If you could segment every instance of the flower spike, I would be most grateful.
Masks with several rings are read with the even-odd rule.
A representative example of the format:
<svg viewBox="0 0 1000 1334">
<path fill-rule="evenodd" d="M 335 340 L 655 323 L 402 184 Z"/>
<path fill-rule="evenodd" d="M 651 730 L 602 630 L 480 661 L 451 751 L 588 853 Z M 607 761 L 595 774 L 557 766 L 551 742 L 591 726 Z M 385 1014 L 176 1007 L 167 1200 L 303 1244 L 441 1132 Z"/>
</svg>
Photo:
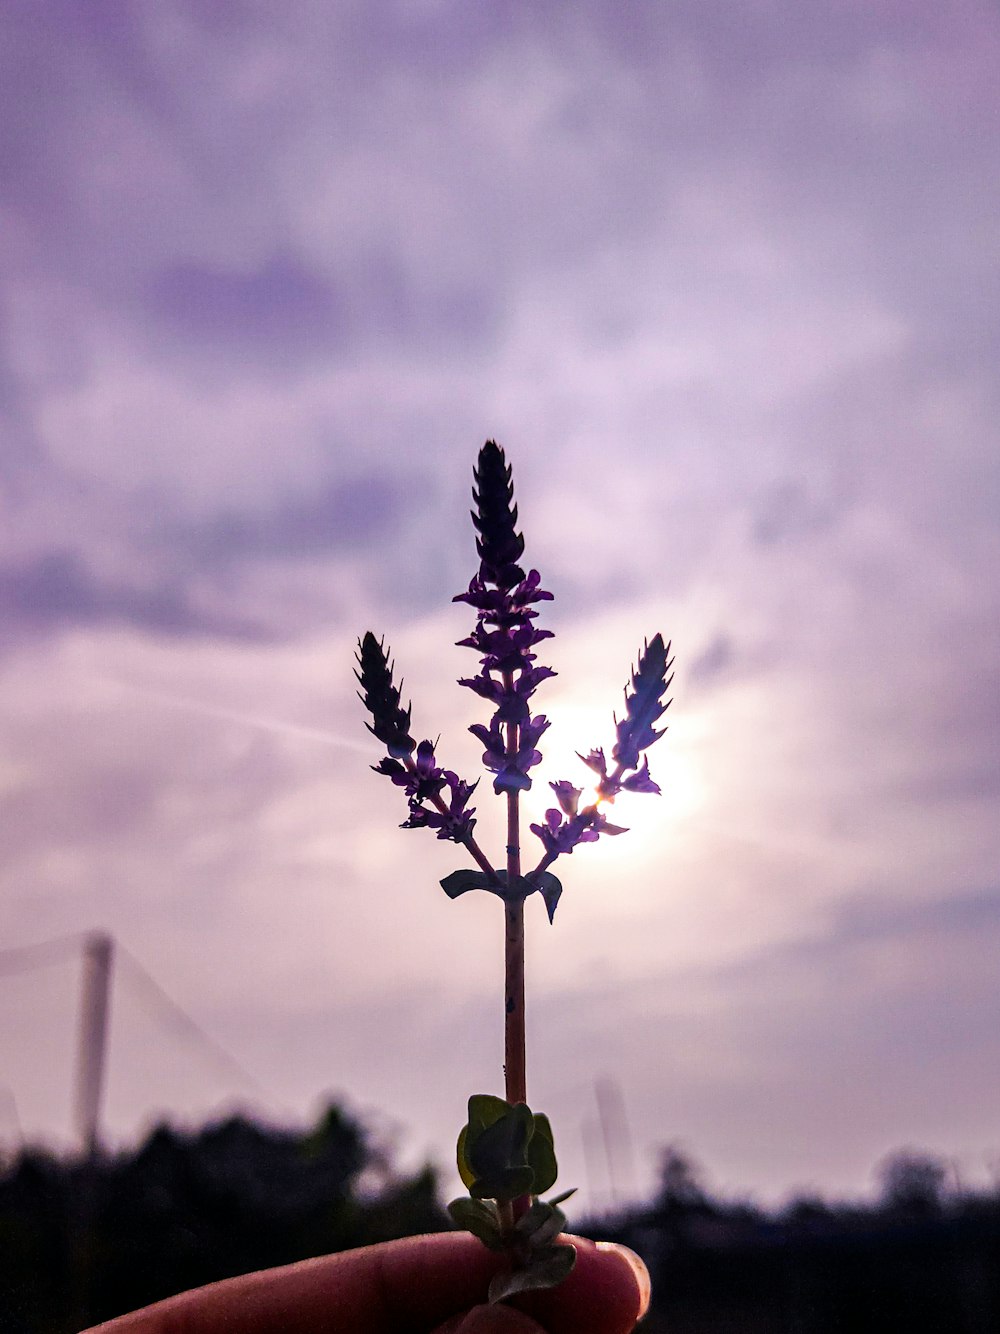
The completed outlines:
<svg viewBox="0 0 1000 1334">
<path fill-rule="evenodd" d="M 482 562 L 480 577 L 485 582 L 491 582 L 506 590 L 523 580 L 524 574 L 518 564 L 524 549 L 524 537 L 516 532 L 517 508 L 513 501 L 512 471 L 506 461 L 503 449 L 492 440 L 488 440 L 481 450 L 474 476 L 478 488 L 472 492 L 478 510 L 471 515 L 478 535 L 476 546 Z"/>
<path fill-rule="evenodd" d="M 553 633 L 536 626 L 537 613 L 532 604 L 553 598 L 540 584 L 540 574 L 532 569 L 526 575 L 518 563 L 524 552 L 524 538 L 517 530 L 517 507 L 514 501 L 510 467 L 497 443 L 489 439 L 481 449 L 474 475 L 475 523 L 480 566 L 467 591 L 453 598 L 476 607 L 477 619 L 473 633 L 458 643 L 480 653 L 480 674 L 458 681 L 495 707 L 489 728 L 477 723 L 469 729 L 484 744 L 484 765 L 495 774 L 494 789 L 498 794 L 530 790 L 529 770 L 543 759 L 535 744 L 548 725 L 545 715 L 532 716 L 530 702 L 539 683 L 556 674 L 550 667 L 537 665 L 534 647 Z"/>
<path fill-rule="evenodd" d="M 393 667 L 382 642 L 369 631 L 359 643 L 358 661 L 361 670 L 354 673 L 363 689 L 358 694 L 374 719 L 367 727 L 386 746 L 388 753 L 373 769 L 404 789 L 408 800 L 409 815 L 402 828 L 430 827 L 436 830 L 438 838 L 466 845 L 487 870 L 489 864 L 474 844 L 472 834 L 476 822 L 474 808 L 468 808 L 468 802 L 477 784 L 467 784 L 453 772 L 437 765 L 434 743 L 424 740 L 417 744 L 409 732 L 411 707 L 401 708 L 399 690 L 393 682 Z"/>
<path fill-rule="evenodd" d="M 400 701 L 400 690 L 393 682 L 393 667 L 384 648 L 384 641 L 377 640 L 372 632 L 368 631 L 358 645 L 357 659 L 360 669 L 355 675 L 362 688 L 358 696 L 372 715 L 373 723 L 365 725 L 387 748 L 391 757 L 400 759 L 411 754 L 417 744 L 409 732 L 412 705 L 402 708 Z"/>
<path fill-rule="evenodd" d="M 656 634 L 651 643 L 646 644 L 631 678 L 632 695 L 625 691 L 626 716 L 620 721 L 615 717 L 618 739 L 611 756 L 625 769 L 636 769 L 639 764 L 639 755 L 662 736 L 666 729 L 655 730 L 652 725 L 665 711 L 671 701 L 661 702 L 661 698 L 674 678 L 666 676 L 674 660 L 669 658 L 670 644 L 664 645 L 662 634 Z"/>
</svg>

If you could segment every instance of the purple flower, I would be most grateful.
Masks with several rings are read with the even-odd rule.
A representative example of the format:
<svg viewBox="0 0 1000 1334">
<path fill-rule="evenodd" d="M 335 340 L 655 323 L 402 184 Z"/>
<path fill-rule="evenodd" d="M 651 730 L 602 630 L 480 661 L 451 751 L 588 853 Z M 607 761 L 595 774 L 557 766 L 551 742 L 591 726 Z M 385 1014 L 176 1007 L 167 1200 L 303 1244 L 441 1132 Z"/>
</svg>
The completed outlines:
<svg viewBox="0 0 1000 1334">
<path fill-rule="evenodd" d="M 535 748 L 537 740 L 550 724 L 544 714 L 530 718 L 518 728 L 516 747 L 509 751 L 499 715 L 495 715 L 489 729 L 481 724 L 473 724 L 468 730 L 484 745 L 483 765 L 495 774 L 494 785 L 495 792 L 530 789 L 531 783 L 527 770 L 541 762 L 541 752 Z"/>
<path fill-rule="evenodd" d="M 430 809 L 422 804 L 420 798 L 415 795 L 410 799 L 408 819 L 400 826 L 406 828 L 430 827 L 436 830 L 438 838 L 464 843 L 470 838 L 475 825 L 474 810 L 467 809 L 467 804 L 477 784 L 468 785 L 452 771 L 436 770 L 435 779 L 440 778 L 438 789 L 448 788 L 449 800 L 446 807 Z"/>
<path fill-rule="evenodd" d="M 564 779 L 550 784 L 556 795 L 560 807 L 566 815 L 571 817 L 576 816 L 580 797 L 582 793 L 582 789 L 577 788 Z"/>
<path fill-rule="evenodd" d="M 562 854 L 570 854 L 579 843 L 595 842 L 602 833 L 613 835 L 628 832 L 625 828 L 611 824 L 595 805 L 584 809 L 567 819 L 565 807 L 561 810 L 552 808 L 546 811 L 545 825 L 533 824 L 529 827 L 540 839 L 550 860 Z M 550 784 L 553 788 L 565 786 L 562 784 Z"/>
<path fill-rule="evenodd" d="M 630 792 L 660 794 L 661 788 L 650 778 L 648 766 L 648 759 L 644 757 L 641 769 L 624 780 L 621 784 L 622 789 Z"/>
<path fill-rule="evenodd" d="M 417 746 L 414 764 L 411 796 L 418 801 L 433 799 L 441 790 L 445 783 L 444 772 L 437 766 L 433 746 L 430 741 L 424 740 Z"/>
<path fill-rule="evenodd" d="M 525 667 L 519 676 L 508 684 L 503 680 L 496 680 L 485 672 L 476 677 L 459 679 L 459 684 L 465 686 L 497 706 L 494 718 L 499 723 L 527 724 L 530 718 L 529 702 L 539 682 L 556 674 L 552 669 L 545 667 L 531 668 Z"/>
<path fill-rule="evenodd" d="M 589 767 L 599 774 L 602 779 L 607 778 L 607 770 L 606 761 L 603 748 L 597 748 L 592 750 L 586 755 L 577 752 L 579 758 Z"/>
<path fill-rule="evenodd" d="M 409 772 L 404 764 L 394 758 L 385 757 L 376 765 L 370 766 L 373 771 L 389 777 L 394 784 L 406 788 L 410 783 Z"/>
<path fill-rule="evenodd" d="M 467 809 L 467 804 L 478 783 L 467 784 L 451 771 L 445 771 L 446 783 L 450 793 L 447 814 L 441 813 L 443 822 L 438 831 L 438 838 L 449 838 L 457 842 L 466 842 L 471 835 L 476 822 L 473 809 Z"/>
<path fill-rule="evenodd" d="M 471 580 L 467 592 L 453 596 L 453 601 L 467 602 L 501 625 L 505 624 L 504 618 L 510 615 L 510 607 L 526 608 L 533 602 L 553 599 L 552 593 L 540 588 L 540 573 L 532 569 L 522 582 L 512 589 L 487 587 L 488 574 L 484 575 L 481 568 L 480 573 Z M 519 611 L 518 616 L 536 617 L 537 611 Z M 552 632 L 542 632 L 539 637 L 545 637 Z"/>
<path fill-rule="evenodd" d="M 538 629 L 527 622 L 515 628 L 506 628 L 487 630 L 483 621 L 479 621 L 473 633 L 468 637 L 458 642 L 459 646 L 475 648 L 481 655 L 482 666 L 489 671 L 513 671 L 535 660 L 535 655 L 530 651 L 534 644 L 545 638 L 552 637 L 552 631 Z"/>
<path fill-rule="evenodd" d="M 600 800 L 612 802 L 621 791 L 658 794 L 660 789 L 650 776 L 647 757 L 639 755 L 663 735 L 652 726 L 669 705 L 662 698 L 672 679 L 667 674 L 672 663 L 661 635 L 657 634 L 645 647 L 631 678 L 632 693 L 625 692 L 626 713 L 622 720 L 615 719 L 617 740 L 612 752 L 615 768 L 610 773 L 603 748 L 594 748 L 585 754 L 578 752 L 579 758 L 598 775 L 597 800 L 582 810 L 578 807 L 582 791 L 565 780 L 552 783 L 560 808 L 547 810 L 544 825 L 534 824 L 530 826 L 545 848 L 542 868 L 564 853 L 569 854 L 578 843 L 595 841 L 602 833 L 615 834 L 626 832 L 622 827 L 611 825 L 599 809 Z"/>
</svg>

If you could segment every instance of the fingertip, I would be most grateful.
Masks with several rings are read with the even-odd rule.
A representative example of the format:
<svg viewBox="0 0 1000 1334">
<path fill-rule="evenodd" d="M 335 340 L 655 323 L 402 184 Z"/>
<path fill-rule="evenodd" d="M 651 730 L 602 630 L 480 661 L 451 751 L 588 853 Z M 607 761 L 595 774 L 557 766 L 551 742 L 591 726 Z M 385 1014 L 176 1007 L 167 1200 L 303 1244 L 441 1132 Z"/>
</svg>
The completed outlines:
<svg viewBox="0 0 1000 1334">
<path fill-rule="evenodd" d="M 628 1334 L 649 1309 L 651 1288 L 648 1270 L 639 1256 L 625 1247 L 612 1243 L 598 1243 L 574 1236 L 565 1238 L 575 1246 L 577 1253 L 576 1265 L 567 1279 L 553 1290 L 525 1295 L 518 1303 L 552 1334 Z"/>
<path fill-rule="evenodd" d="M 594 1244 L 598 1252 L 610 1256 L 614 1256 L 628 1267 L 636 1286 L 639 1302 L 636 1321 L 640 1320 L 647 1314 L 651 1299 L 651 1279 L 648 1269 L 640 1256 L 629 1248 L 617 1243 L 599 1242 Z"/>
</svg>

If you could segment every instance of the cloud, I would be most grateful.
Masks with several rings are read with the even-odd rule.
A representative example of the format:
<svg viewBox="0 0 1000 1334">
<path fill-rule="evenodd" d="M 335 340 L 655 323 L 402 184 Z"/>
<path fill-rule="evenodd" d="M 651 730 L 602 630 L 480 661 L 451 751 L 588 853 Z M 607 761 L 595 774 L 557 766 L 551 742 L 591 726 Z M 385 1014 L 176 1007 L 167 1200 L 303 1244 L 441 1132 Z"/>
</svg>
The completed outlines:
<svg viewBox="0 0 1000 1334">
<path fill-rule="evenodd" d="M 794 540 L 824 528 L 832 522 L 833 516 L 830 508 L 821 500 L 811 497 L 803 483 L 788 479 L 775 485 L 763 499 L 760 505 L 754 525 L 753 533 L 755 540 L 765 545 L 776 541 Z"/>
<path fill-rule="evenodd" d="M 732 638 L 723 632 L 718 632 L 691 662 L 686 674 L 688 685 L 694 687 L 707 684 L 711 686 L 720 677 L 724 677 L 737 659 L 738 654 Z"/>
<path fill-rule="evenodd" d="M 916 934 L 934 937 L 941 933 L 950 935 L 1000 932 L 1000 888 L 988 888 L 924 902 L 890 905 L 873 898 L 846 905 L 841 910 L 832 937 L 838 946 L 856 945 L 875 939 L 892 939 L 901 942 Z"/>
<path fill-rule="evenodd" d="M 263 349 L 298 358 L 311 349 L 316 353 L 343 344 L 347 330 L 333 287 L 310 272 L 296 259 L 279 253 L 248 273 L 188 260 L 178 261 L 162 269 L 152 280 L 151 309 L 179 339 L 197 344 L 226 344 L 245 354 Z"/>
<path fill-rule="evenodd" d="M 216 637 L 260 640 L 264 635 L 263 627 L 196 607 L 183 589 L 162 584 L 144 585 L 104 579 L 94 574 L 77 554 L 67 549 L 45 552 L 19 563 L 0 568 L 0 610 L 4 623 L 3 637 L 10 643 L 23 636 L 78 626 L 130 626 L 168 637 Z"/>
<path fill-rule="evenodd" d="M 300 372 L 306 364 L 388 352 L 402 346 L 428 354 L 432 349 L 469 351 L 493 343 L 499 327 L 500 305 L 497 293 L 473 283 L 426 282 L 426 277 L 405 270 L 396 259 L 363 252 L 338 256 L 335 267 L 341 273 L 335 281 L 306 266 L 301 259 L 277 253 L 245 270 L 226 269 L 210 262 L 184 258 L 164 266 L 152 277 L 147 301 L 151 314 L 169 331 L 176 349 L 198 354 L 208 350 L 235 359 L 244 371 L 247 357 L 271 369 Z"/>
<path fill-rule="evenodd" d="M 372 472 L 349 478 L 333 478 L 317 486 L 310 494 L 279 499 L 272 508 L 259 512 L 224 510 L 199 524 L 168 532 L 165 539 L 197 564 L 228 565 L 253 560 L 295 560 L 324 553 L 356 550 L 371 553 L 393 532 L 398 535 L 420 525 L 416 515 L 428 488 L 424 477 L 400 478 Z"/>
</svg>

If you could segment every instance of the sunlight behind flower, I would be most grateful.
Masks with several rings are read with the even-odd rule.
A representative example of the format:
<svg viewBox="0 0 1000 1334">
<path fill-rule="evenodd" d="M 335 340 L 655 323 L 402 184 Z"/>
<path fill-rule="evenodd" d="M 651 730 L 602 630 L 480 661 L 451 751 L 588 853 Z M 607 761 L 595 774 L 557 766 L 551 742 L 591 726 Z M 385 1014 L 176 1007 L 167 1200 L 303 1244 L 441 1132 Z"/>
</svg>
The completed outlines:
<svg viewBox="0 0 1000 1334">
<path fill-rule="evenodd" d="M 632 865 L 662 858 L 666 846 L 687 837 L 691 818 L 703 812 L 708 801 L 708 791 L 699 757 L 703 730 L 697 717 L 667 714 L 667 734 L 650 749 L 650 772 L 661 789 L 661 796 L 623 792 L 614 800 L 600 800 L 600 811 L 613 823 L 623 825 L 629 832 L 613 841 L 613 855 L 623 857 Z M 596 776 L 578 756 L 601 744 L 609 756 L 616 736 L 612 714 L 621 697 L 610 699 L 590 680 L 578 687 L 575 683 L 559 698 L 545 700 L 552 723 L 541 742 L 544 756 L 531 791 L 525 798 L 525 808 L 532 820 L 541 819 L 545 810 L 557 804 L 550 782 L 565 778 L 581 789 L 580 808 L 598 801 Z M 596 847 L 588 851 L 591 857 L 599 852 Z M 610 845 L 600 850 L 607 856 Z"/>
</svg>

